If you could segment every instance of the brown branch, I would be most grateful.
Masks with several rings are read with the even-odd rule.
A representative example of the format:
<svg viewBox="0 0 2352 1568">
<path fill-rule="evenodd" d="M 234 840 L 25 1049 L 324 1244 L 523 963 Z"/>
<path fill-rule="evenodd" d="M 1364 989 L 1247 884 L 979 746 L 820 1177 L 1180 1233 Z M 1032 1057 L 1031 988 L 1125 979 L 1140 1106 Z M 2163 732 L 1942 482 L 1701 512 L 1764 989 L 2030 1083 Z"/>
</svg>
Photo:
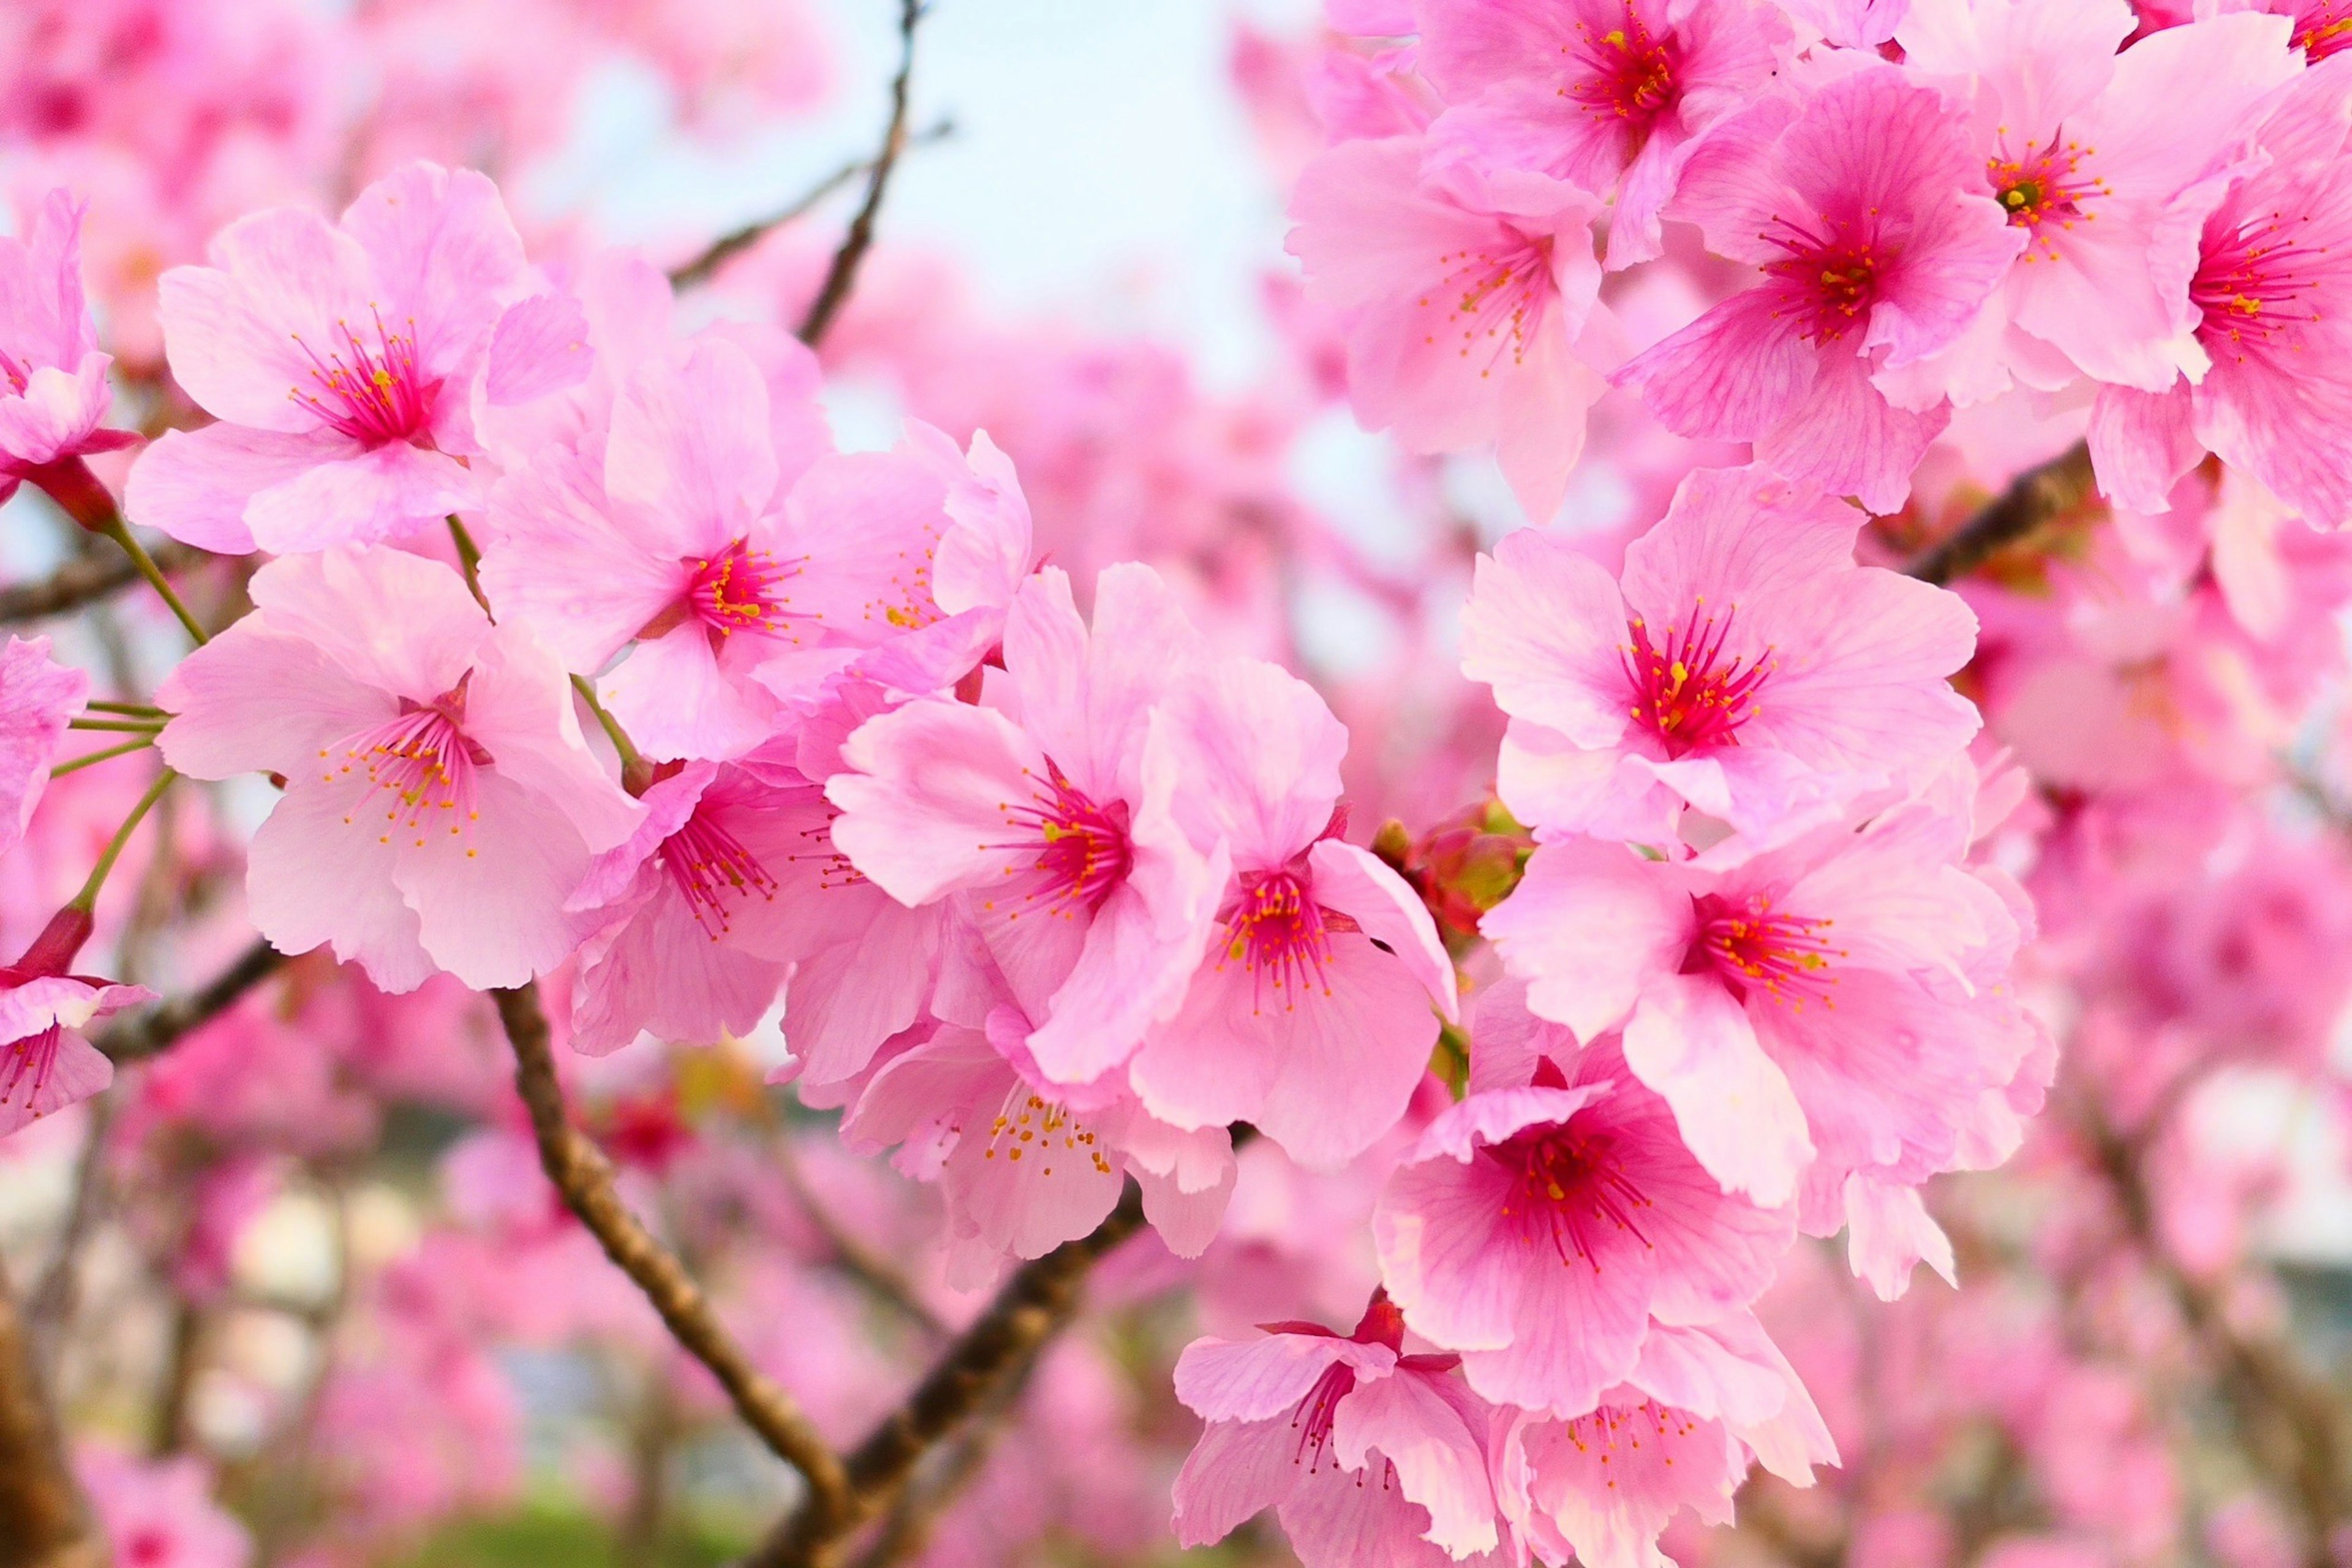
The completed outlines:
<svg viewBox="0 0 2352 1568">
<path fill-rule="evenodd" d="M 910 1479 L 866 1549 L 858 1556 L 855 1568 L 890 1568 L 920 1556 L 934 1535 L 942 1518 L 971 1483 L 978 1479 L 1015 1414 L 1047 1346 L 1041 1344 L 1030 1352 L 1014 1373 L 1005 1379 L 971 1419 L 968 1431 L 925 1472 Z"/>
<path fill-rule="evenodd" d="M 570 1123 L 551 1049 L 549 1024 L 534 984 L 491 993 L 515 1056 L 517 1089 L 530 1114 L 543 1169 L 571 1209 L 656 1309 L 674 1338 L 709 1370 L 728 1394 L 738 1413 L 769 1448 L 796 1468 L 808 1483 L 810 1504 L 829 1514 L 845 1505 L 848 1485 L 842 1462 L 786 1393 L 760 1373 L 727 1330 L 687 1269 L 628 1210 L 616 1193 L 613 1166 L 594 1143 Z"/>
<path fill-rule="evenodd" d="M 62 615 L 109 596 L 140 580 L 140 573 L 130 559 L 111 550 L 76 555 L 45 579 L 0 587 L 0 623 L 14 623 Z M 164 542 L 152 552 L 153 561 L 167 574 L 183 573 L 210 558 L 206 552 L 175 542 Z"/>
<path fill-rule="evenodd" d="M 121 1018 L 94 1039 L 98 1048 L 117 1064 L 134 1062 L 162 1053 L 187 1033 L 210 1021 L 284 965 L 288 959 L 263 941 L 257 941 L 225 971 L 194 993 L 167 999 Z"/>
<path fill-rule="evenodd" d="M 874 174 L 881 160 L 870 158 L 848 162 L 786 206 L 717 238 L 694 258 L 669 271 L 671 284 L 681 289 L 706 282 L 720 267 L 777 229 L 799 219 L 860 175 Z M 905 139 L 908 151 L 950 138 L 956 131 L 952 121 L 944 118 Z"/>
<path fill-rule="evenodd" d="M 814 348 L 819 343 L 849 298 L 859 268 L 873 241 L 877 220 L 889 179 L 907 143 L 906 125 L 917 28 L 925 13 L 924 0 L 900 0 L 900 60 L 890 88 L 890 110 L 880 151 L 872 162 L 866 195 L 833 258 L 823 283 L 797 331 L 797 337 Z"/>
<path fill-rule="evenodd" d="M 1941 585 L 1969 574 L 2000 551 L 2026 538 L 2042 526 L 2082 506 L 2095 494 L 2095 480 L 2086 444 L 2078 442 L 2063 454 L 2017 476 L 2005 491 L 1949 536 L 1918 554 L 1903 567 L 1906 574 Z"/>
<path fill-rule="evenodd" d="M 842 1540 L 890 1505 L 926 1451 L 963 1425 L 1076 1314 L 1086 1279 L 1097 1263 L 1143 1227 L 1140 1191 L 1129 1182 L 1114 1211 L 1089 1236 L 1068 1242 L 1018 1269 L 984 1312 L 953 1343 L 901 1406 L 875 1427 L 846 1458 L 846 1490 L 833 1503 L 813 1497 L 782 1522 L 744 1563 L 743 1568 L 818 1568 L 832 1562 Z"/>
<path fill-rule="evenodd" d="M 62 1442 L 44 1380 L 36 1363 L 31 1337 L 4 1276 L 0 1274 L 0 1568 L 102 1568 L 110 1553 L 90 1521 L 75 1479 L 66 1462 Z"/>
</svg>

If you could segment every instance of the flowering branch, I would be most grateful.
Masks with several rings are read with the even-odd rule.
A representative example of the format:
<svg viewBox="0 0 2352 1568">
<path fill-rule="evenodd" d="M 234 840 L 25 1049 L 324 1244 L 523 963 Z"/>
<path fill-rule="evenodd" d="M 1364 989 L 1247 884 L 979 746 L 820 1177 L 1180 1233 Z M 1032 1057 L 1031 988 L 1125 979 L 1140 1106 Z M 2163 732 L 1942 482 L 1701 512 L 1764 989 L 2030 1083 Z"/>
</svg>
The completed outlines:
<svg viewBox="0 0 2352 1568">
<path fill-rule="evenodd" d="M 831 1512 L 846 1505 L 848 1484 L 842 1461 L 785 1393 L 759 1372 L 720 1321 L 700 1288 L 623 1204 L 615 1190 L 613 1168 L 601 1151 L 568 1120 L 550 1045 L 550 1026 L 534 984 L 491 993 L 515 1056 L 517 1089 L 530 1116 L 543 1169 L 572 1211 L 658 1312 L 674 1338 L 716 1376 L 740 1415 L 770 1449 L 798 1469 L 809 1485 L 810 1506 Z"/>
<path fill-rule="evenodd" d="M 35 1358 L 31 1335 L 4 1277 L 0 1275 L 0 1568 L 102 1568 L 109 1554 L 89 1526 L 79 1490 L 65 1460 L 62 1445 Z"/>
<path fill-rule="evenodd" d="M 813 1495 L 742 1563 L 742 1568 L 819 1568 L 834 1560 L 835 1548 L 849 1532 L 874 1518 L 895 1499 L 921 1458 L 975 1413 L 1076 1315 L 1085 1280 L 1094 1266 L 1142 1227 L 1144 1217 L 1140 1190 L 1130 1181 L 1113 1212 L 1090 1235 L 1064 1244 L 1017 1269 L 987 1309 L 953 1343 L 898 1409 L 880 1422 L 845 1458 L 846 1489 L 835 1501 Z"/>
<path fill-rule="evenodd" d="M 2042 526 L 2085 503 L 2095 492 L 2095 480 L 2086 444 L 2079 441 L 2059 456 L 2017 476 L 2004 492 L 1948 537 L 1913 558 L 1902 570 L 1912 577 L 1941 585 L 1969 574 L 2002 549 L 2023 539 Z"/>
<path fill-rule="evenodd" d="M 872 244 L 877 219 L 890 176 L 908 142 L 906 128 L 917 26 L 927 10 L 922 0 L 901 0 L 899 67 L 890 87 L 891 106 L 881 149 L 872 163 L 866 195 L 831 263 L 826 277 L 797 330 L 797 337 L 813 347 L 818 344 L 848 299 L 862 260 Z"/>
<path fill-rule="evenodd" d="M 264 941 L 257 941 L 223 972 L 196 991 L 153 1005 L 121 1018 L 94 1040 L 99 1049 L 117 1065 L 145 1059 L 163 1052 L 190 1032 L 236 1004 L 245 994 L 282 967 L 287 958 Z"/>
<path fill-rule="evenodd" d="M 877 157 L 853 161 L 841 166 L 788 205 L 717 238 L 695 257 L 669 270 L 671 284 L 679 289 L 696 287 L 709 280 L 720 267 L 777 229 L 805 216 L 818 205 L 860 175 L 875 174 L 883 161 Z M 905 139 L 904 151 L 950 139 L 957 130 L 951 119 L 943 118 Z"/>
<path fill-rule="evenodd" d="M 66 614 L 113 595 L 142 577 L 139 569 L 129 558 L 110 553 L 76 556 L 45 579 L 0 588 L 0 624 L 17 623 Z M 205 552 L 168 541 L 149 553 L 153 563 L 166 575 L 185 571 L 209 559 Z"/>
</svg>

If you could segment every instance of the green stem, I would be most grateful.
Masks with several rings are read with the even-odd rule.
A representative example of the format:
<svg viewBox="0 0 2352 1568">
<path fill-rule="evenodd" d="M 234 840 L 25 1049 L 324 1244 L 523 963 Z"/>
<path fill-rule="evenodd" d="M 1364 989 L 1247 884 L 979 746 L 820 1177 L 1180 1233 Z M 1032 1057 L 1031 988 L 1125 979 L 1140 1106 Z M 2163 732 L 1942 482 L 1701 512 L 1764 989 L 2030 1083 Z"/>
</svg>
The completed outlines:
<svg viewBox="0 0 2352 1568">
<path fill-rule="evenodd" d="M 52 778 L 65 775 L 105 761 L 147 748 L 154 744 L 156 735 L 150 732 L 137 739 L 74 758 L 53 767 L 49 772 Z"/>
<path fill-rule="evenodd" d="M 139 572 L 157 592 L 199 647 L 210 641 L 208 634 L 178 596 L 163 573 L 118 513 L 106 522 L 100 531 L 112 540 L 124 551 Z"/>
<path fill-rule="evenodd" d="M 69 721 L 68 729 L 77 731 L 138 732 L 150 732 L 160 730 L 166 721 L 160 715 L 151 719 L 96 719 L 79 717 Z"/>
<path fill-rule="evenodd" d="M 81 889 L 67 907 L 88 912 L 93 911 L 99 893 L 134 830 L 169 787 L 181 775 L 166 766 L 139 801 L 106 847 Z"/>
<path fill-rule="evenodd" d="M 464 579 L 472 596 L 488 611 L 488 604 L 479 583 L 478 573 L 481 552 L 457 514 L 447 515 L 446 521 L 459 561 Z"/>
<path fill-rule="evenodd" d="M 165 719 L 169 717 L 164 710 L 152 705 L 109 700 L 93 700 L 84 704 L 90 711 L 143 718 Z"/>
<path fill-rule="evenodd" d="M 593 684 L 584 677 L 574 675 L 571 679 L 574 689 L 589 708 L 615 750 L 623 765 L 623 781 L 632 795 L 640 795 L 651 777 L 650 768 L 616 719 L 606 710 L 594 694 Z"/>
</svg>

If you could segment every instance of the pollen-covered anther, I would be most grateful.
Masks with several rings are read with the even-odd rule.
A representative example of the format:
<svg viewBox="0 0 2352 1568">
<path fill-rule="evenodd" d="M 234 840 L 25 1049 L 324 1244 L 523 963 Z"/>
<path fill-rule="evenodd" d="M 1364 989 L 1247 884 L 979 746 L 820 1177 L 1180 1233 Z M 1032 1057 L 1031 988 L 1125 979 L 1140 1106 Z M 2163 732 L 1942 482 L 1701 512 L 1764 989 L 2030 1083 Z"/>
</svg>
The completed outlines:
<svg viewBox="0 0 2352 1568">
<path fill-rule="evenodd" d="M 1696 901 L 1700 931 L 1693 949 L 1692 961 L 1709 967 L 1743 991 L 1758 991 L 1801 1012 L 1809 1000 L 1834 1009 L 1833 961 L 1848 957 L 1846 950 L 1833 946 L 1825 937 L 1834 921 L 1788 914 L 1774 910 L 1769 898 L 1739 904 L 1708 894 Z"/>
<path fill-rule="evenodd" d="M 1701 599 L 1695 605 L 1689 626 L 1667 626 L 1662 638 L 1654 640 L 1645 621 L 1638 616 L 1628 623 L 1629 643 L 1621 646 L 1621 663 L 1636 699 L 1629 713 L 1633 721 L 1657 736 L 1672 758 L 1702 747 L 1736 744 L 1739 728 L 1762 710 L 1759 697 L 1775 668 L 1769 649 L 1746 659 L 1727 652 L 1738 608 L 1731 605 L 1718 622 Z"/>
<path fill-rule="evenodd" d="M 338 321 L 333 331 L 340 342 L 330 342 L 324 353 L 298 333 L 292 339 L 310 364 L 310 385 L 290 387 L 288 396 L 338 433 L 372 447 L 414 439 L 428 431 L 439 383 L 425 379 L 418 362 L 415 321 L 407 321 L 405 332 L 390 329 L 371 307 L 373 344 L 345 321 Z"/>
</svg>

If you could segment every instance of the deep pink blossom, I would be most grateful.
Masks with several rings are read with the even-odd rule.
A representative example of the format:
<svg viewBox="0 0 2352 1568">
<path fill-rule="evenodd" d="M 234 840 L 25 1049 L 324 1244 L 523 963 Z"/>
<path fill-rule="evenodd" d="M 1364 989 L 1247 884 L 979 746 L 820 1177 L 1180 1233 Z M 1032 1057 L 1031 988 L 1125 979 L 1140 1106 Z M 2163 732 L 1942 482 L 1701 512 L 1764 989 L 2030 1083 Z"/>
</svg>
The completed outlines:
<svg viewBox="0 0 2352 1568">
<path fill-rule="evenodd" d="M 81 1032 L 91 1022 L 125 1006 L 155 999 L 152 990 L 67 972 L 90 934 L 94 922 L 88 911 L 68 908 L 56 914 L 21 958 L 0 969 L 0 1138 L 16 1131 L 37 1119 L 101 1091 L 112 1081 L 112 1065 Z"/>
<path fill-rule="evenodd" d="M 1513 973 L 1528 980 L 1527 1006 L 1592 1042 L 1621 1027 L 1630 1068 L 1670 1102 L 1683 1139 L 1716 1180 L 1776 1205 L 1796 1194 L 1808 1232 L 1832 1235 L 1854 1213 L 1857 1263 L 1913 1245 L 1941 1256 L 1911 1188 L 1938 1171 L 1998 1161 L 2015 1146 L 2005 1097 L 2036 1058 L 2042 1029 L 2006 992 L 2009 966 L 2031 919 L 2001 878 L 1961 864 L 1968 819 L 1924 802 L 1895 808 L 1860 827 L 1837 821 L 1727 868 L 1646 860 L 1616 845 L 1566 841 L 1538 847 L 1517 890 L 1483 922 Z"/>
<path fill-rule="evenodd" d="M 1316 690 L 1294 676 L 1254 659 L 1222 659 L 1171 696 L 1168 712 L 1179 755 L 1175 813 L 1196 846 L 1229 856 L 1234 877 L 1223 891 L 1205 951 L 1176 1016 L 1153 1028 L 1129 1068 L 1132 1086 L 1153 1114 L 1185 1129 L 1250 1121 L 1304 1164 L 1327 1169 L 1351 1160 L 1395 1123 L 1423 1071 L 1441 1021 L 1457 1011 L 1454 974 L 1424 906 L 1388 865 L 1339 837 L 1339 766 L 1348 737 Z"/>
<path fill-rule="evenodd" d="M 117 448 L 136 442 L 133 434 L 100 427 L 112 399 L 107 376 L 112 357 L 100 350 L 83 292 L 79 246 L 82 208 L 62 189 L 48 193 L 22 237 L 0 238 L 0 502 L 36 470 L 89 453 Z"/>
<path fill-rule="evenodd" d="M 400 537 L 480 502 L 482 477 L 466 462 L 479 450 L 469 413 L 472 392 L 500 313 L 530 290 L 530 271 L 496 188 L 481 174 L 416 163 L 367 187 L 334 226 L 307 210 L 281 207 L 238 219 L 211 242 L 211 266 L 176 268 L 163 277 L 162 315 L 173 378 L 219 424 L 164 437 L 134 467 L 127 498 L 133 517 L 189 543 L 227 552 L 306 550 Z"/>
<path fill-rule="evenodd" d="M 2144 510 L 2164 510 L 2174 484 L 2207 449 L 2259 480 L 2314 526 L 2332 530 L 2352 520 L 2352 485 L 2325 433 L 2352 420 L 2352 168 L 2343 156 L 2352 98 L 2352 58 L 2338 54 L 2304 72 L 2277 95 L 2255 134 L 2256 157 L 2204 220 L 2189 287 L 2199 343 L 2211 363 L 2200 380 L 2152 394 L 2117 386 L 2101 391 L 2089 438 L 2102 487 L 2122 503 Z"/>
<path fill-rule="evenodd" d="M 0 652 L 0 856 L 17 846 L 29 826 L 70 721 L 80 710 L 89 686 L 86 673 L 51 661 L 47 637 L 20 638 L 11 636 Z"/>
<path fill-rule="evenodd" d="M 1382 1194 L 1373 1222 L 1384 1283 L 1413 1331 L 1461 1354 L 1471 1385 L 1489 1399 L 1569 1417 L 1585 1414 L 1633 1371 L 1653 1318 L 1677 1326 L 1705 1323 L 1745 1306 L 1763 1289 L 1793 1235 L 1793 1215 L 1724 1191 L 1685 1147 L 1668 1104 L 1630 1075 L 1613 1041 L 1573 1054 L 1565 1068 L 1547 1056 L 1519 1087 L 1481 1089 L 1433 1121 Z"/>
<path fill-rule="evenodd" d="M 1696 472 L 1685 480 L 1664 519 L 1628 548 L 1620 582 L 1556 537 L 1531 531 L 1510 535 L 1479 565 L 1464 635 L 1464 673 L 1489 684 L 1512 721 L 1500 755 L 1500 794 L 1518 819 L 1538 828 L 1667 844 L 1685 805 L 1755 834 L 1790 816 L 1916 774 L 1963 747 L 1979 723 L 1975 709 L 1945 683 L 1973 652 L 1975 619 L 1958 596 L 1881 569 L 1854 567 L 1851 549 L 1862 519 L 1852 508 L 1753 469 Z"/>
<path fill-rule="evenodd" d="M 1208 654 L 1157 573 L 1133 564 L 1108 569 L 1097 583 L 1092 630 L 1076 612 L 1066 575 L 1050 567 L 1022 588 L 1005 628 L 1002 678 L 992 671 L 979 707 L 948 700 L 917 702 L 871 720 L 852 736 L 826 793 L 842 812 L 832 838 L 858 870 L 908 906 L 960 892 L 1024 1009 L 1041 1022 L 1028 1047 L 1050 1079 L 1084 1083 L 1125 1061 L 1150 1026 L 1171 1016 L 1182 999 L 1227 875 L 1224 857 L 1194 847 L 1175 816 L 1181 759 L 1160 702 L 1199 669 Z"/>
<path fill-rule="evenodd" d="M 1421 137 L 1345 142 L 1309 165 L 1297 183 L 1288 248 L 1305 266 L 1309 298 L 1346 313 L 1350 398 L 1362 425 L 1390 430 L 1412 452 L 1452 452 L 1494 444 L 1503 470 L 1528 517 L 1540 523 L 1557 510 L 1583 444 L 1586 412 L 1606 385 L 1577 349 L 1593 309 L 1601 277 L 1591 230 L 1598 199 L 1548 175 L 1507 169 L 1484 174 L 1456 161 L 1433 161 Z"/>
<path fill-rule="evenodd" d="M 193 1454 L 148 1462 L 98 1444 L 84 1444 L 75 1452 L 74 1468 L 120 1568 L 245 1568 L 254 1555 L 252 1537 L 238 1521 L 214 1500 L 205 1461 Z"/>
<path fill-rule="evenodd" d="M 1187 1548 L 1212 1544 L 1260 1510 L 1272 1506 L 1306 1568 L 1340 1568 L 1374 1562 L 1391 1568 L 1433 1568 L 1455 1561 L 1504 1562 L 1486 1449 L 1491 1410 L 1456 1374 L 1454 1355 L 1402 1354 L 1403 1320 L 1384 1295 L 1376 1295 L 1355 1331 L 1345 1338 L 1313 1322 L 1276 1322 L 1255 1341 L 1197 1340 L 1186 1348 L 1175 1370 L 1176 1396 L 1209 1424 L 1174 1484 L 1175 1530 Z"/>
<path fill-rule="evenodd" d="M 1786 22 L 1772 6 L 1751 0 L 1434 0 L 1423 6 L 1420 66 L 1453 104 L 1433 127 L 1435 140 L 1486 168 L 1518 168 L 1567 180 L 1600 197 L 1615 194 L 1606 255 L 1612 269 L 1652 258 L 1661 252 L 1659 210 L 1674 193 L 1685 163 L 1706 128 L 1748 102 L 1786 64 L 1792 40 Z"/>
<path fill-rule="evenodd" d="M 1669 215 L 1699 225 L 1712 251 L 1761 269 L 1763 279 L 1644 353 L 1619 372 L 1666 426 L 1684 436 L 1751 442 L 1759 463 L 1885 513 L 1902 505 L 1911 470 L 1949 415 L 1941 405 L 1913 413 L 1890 402 L 1873 378 L 1936 353 L 1965 331 L 2026 243 L 1983 186 L 1962 110 L 1891 67 L 1864 67 L 1799 102 L 1770 97 L 1720 125 L 1691 160 Z"/>
<path fill-rule="evenodd" d="M 583 935 L 585 921 L 564 907 L 595 854 L 626 840 L 643 815 L 587 749 L 561 665 L 522 628 L 492 625 L 451 568 L 379 546 L 275 560 L 251 581 L 256 611 L 179 664 L 157 692 L 173 717 L 160 742 L 173 766 L 202 779 L 263 770 L 286 779 L 286 793 L 253 839 L 247 889 L 255 924 L 283 952 L 331 944 L 387 991 L 408 991 L 442 968 L 478 988 L 518 984 L 562 961 Z"/>
</svg>

